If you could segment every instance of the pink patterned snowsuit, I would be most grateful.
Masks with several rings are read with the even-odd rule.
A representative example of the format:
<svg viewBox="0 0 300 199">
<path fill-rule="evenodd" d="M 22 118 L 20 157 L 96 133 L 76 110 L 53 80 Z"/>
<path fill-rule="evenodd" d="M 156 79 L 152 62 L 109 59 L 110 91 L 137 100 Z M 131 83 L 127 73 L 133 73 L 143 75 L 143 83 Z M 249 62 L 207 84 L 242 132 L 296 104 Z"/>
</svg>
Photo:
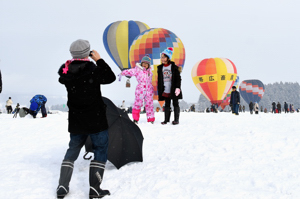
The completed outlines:
<svg viewBox="0 0 300 199">
<path fill-rule="evenodd" d="M 145 100 L 145 106 L 147 117 L 147 121 L 150 122 L 154 122 L 155 118 L 154 117 L 153 96 L 154 88 L 153 90 L 152 81 L 152 77 L 153 75 L 151 71 L 151 66 L 147 69 L 137 64 L 135 68 L 130 69 L 122 71 L 121 75 L 126 76 L 135 76 L 138 82 L 138 85 L 136 86 L 135 95 L 135 100 L 132 111 L 132 115 L 134 120 L 139 121 L 141 107 L 143 106 L 143 100 Z"/>
</svg>

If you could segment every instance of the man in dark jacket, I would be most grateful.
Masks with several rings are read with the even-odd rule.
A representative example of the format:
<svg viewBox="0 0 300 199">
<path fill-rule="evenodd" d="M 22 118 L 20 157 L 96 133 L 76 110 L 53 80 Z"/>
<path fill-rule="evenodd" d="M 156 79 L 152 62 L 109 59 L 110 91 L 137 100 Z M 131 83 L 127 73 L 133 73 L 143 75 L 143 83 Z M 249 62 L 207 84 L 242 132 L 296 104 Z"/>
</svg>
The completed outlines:
<svg viewBox="0 0 300 199">
<path fill-rule="evenodd" d="M 273 112 L 276 113 L 276 109 L 275 111 L 276 107 L 276 104 L 273 100 L 272 107 L 272 114 Z"/>
<path fill-rule="evenodd" d="M 249 106 L 250 114 L 253 114 L 253 107 L 254 109 L 253 103 L 254 102 L 250 101 Z"/>
<path fill-rule="evenodd" d="M 230 101 L 230 103 L 232 107 L 233 112 L 235 115 L 239 115 L 239 109 L 240 99 L 240 95 L 238 91 L 236 91 L 236 86 L 233 86 L 232 89 Z"/>
<path fill-rule="evenodd" d="M 281 106 L 280 102 L 278 102 L 277 107 L 278 113 L 281 113 Z"/>
<path fill-rule="evenodd" d="M 284 103 L 284 107 L 285 113 L 288 113 L 288 105 L 285 101 Z"/>
<path fill-rule="evenodd" d="M 57 198 L 63 198 L 69 191 L 69 184 L 72 174 L 74 165 L 74 161 L 78 158 L 80 152 L 89 134 L 92 141 L 94 153 L 94 160 L 91 161 L 90 166 L 90 172 L 89 179 L 90 187 L 89 198 L 100 198 L 110 194 L 108 190 L 103 190 L 99 187 L 102 181 L 107 159 L 108 139 L 108 125 L 106 115 L 106 106 L 103 101 L 100 89 L 100 84 L 109 84 L 115 81 L 116 78 L 111 69 L 100 56 L 97 51 L 93 50 L 90 55 L 90 45 L 88 41 L 79 39 L 72 43 L 70 47 L 70 51 L 73 58 L 61 66 L 58 72 L 60 77 L 59 82 L 65 85 L 68 93 L 69 121 L 68 131 L 70 132 L 70 139 L 69 148 L 66 153 L 62 163 L 61 168 L 59 183 L 57 190 Z M 97 63 L 95 64 L 88 59 L 89 55 Z"/>
</svg>

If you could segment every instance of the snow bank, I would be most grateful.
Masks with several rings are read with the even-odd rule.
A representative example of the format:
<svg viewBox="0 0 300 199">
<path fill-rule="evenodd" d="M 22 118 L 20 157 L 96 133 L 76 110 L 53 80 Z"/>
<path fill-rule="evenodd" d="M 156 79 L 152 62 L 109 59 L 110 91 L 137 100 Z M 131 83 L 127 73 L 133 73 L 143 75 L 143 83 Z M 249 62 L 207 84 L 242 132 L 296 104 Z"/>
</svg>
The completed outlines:
<svg viewBox="0 0 300 199">
<path fill-rule="evenodd" d="M 180 124 L 176 126 L 168 125 L 163 126 L 159 123 L 163 120 L 163 112 L 155 113 L 156 121 L 154 125 L 146 123 L 146 115 L 142 114 L 139 124 L 144 136 L 143 150 L 144 158 L 144 163 L 132 163 L 117 170 L 111 163 L 107 164 L 102 187 L 110 190 L 112 195 L 105 198 L 118 199 L 130 198 L 157 199 L 177 198 L 232 199 L 259 198 L 263 199 L 292 198 L 300 198 L 300 192 L 299 180 L 300 176 L 299 164 L 300 155 L 299 118 L 300 114 L 267 114 L 251 115 L 247 113 L 241 113 L 239 117 L 228 113 L 180 113 Z M 47 118 L 41 118 L 33 119 L 29 117 L 13 119 L 12 115 L 0 114 L 0 147 L 1 151 L 0 176 L 1 181 L 0 192 L 0 198 L 54 198 L 59 176 L 60 165 L 68 145 L 69 137 L 67 130 L 67 113 L 49 114 Z M 75 164 L 74 171 L 70 185 L 70 192 L 66 199 L 75 199 L 88 198 L 88 179 L 89 161 L 83 160 L 84 148 Z"/>
</svg>

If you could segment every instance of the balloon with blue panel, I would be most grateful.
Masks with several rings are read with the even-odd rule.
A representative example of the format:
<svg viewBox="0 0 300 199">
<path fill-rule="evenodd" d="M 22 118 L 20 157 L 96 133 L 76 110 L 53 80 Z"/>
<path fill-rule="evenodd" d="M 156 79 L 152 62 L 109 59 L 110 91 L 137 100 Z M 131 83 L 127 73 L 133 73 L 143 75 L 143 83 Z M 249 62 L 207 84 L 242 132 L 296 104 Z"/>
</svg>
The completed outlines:
<svg viewBox="0 0 300 199">
<path fill-rule="evenodd" d="M 105 48 L 107 52 L 111 58 L 120 69 L 121 70 L 132 68 L 129 62 L 129 50 L 132 43 L 136 37 L 137 36 L 142 32 L 150 28 L 148 25 L 142 22 L 136 21 L 128 21 L 124 20 L 126 21 L 120 21 L 114 22 L 109 25 L 108 25 L 103 34 L 103 41 Z"/>
<path fill-rule="evenodd" d="M 249 104 L 251 103 L 249 102 L 255 103 L 255 102 L 259 103 L 263 96 L 265 91 L 265 87 L 263 83 L 259 80 L 253 79 L 251 80 L 246 80 L 242 81 L 239 87 L 239 91 L 244 100 Z"/>
</svg>

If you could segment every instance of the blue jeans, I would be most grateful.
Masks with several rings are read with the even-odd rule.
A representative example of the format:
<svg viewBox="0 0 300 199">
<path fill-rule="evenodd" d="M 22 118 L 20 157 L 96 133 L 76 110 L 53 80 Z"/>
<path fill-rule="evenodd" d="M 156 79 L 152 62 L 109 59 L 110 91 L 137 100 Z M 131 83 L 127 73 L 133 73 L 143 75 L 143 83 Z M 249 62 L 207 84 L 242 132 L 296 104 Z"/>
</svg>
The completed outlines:
<svg viewBox="0 0 300 199">
<path fill-rule="evenodd" d="M 233 104 L 233 109 L 234 113 L 238 114 L 239 112 L 239 104 Z"/>
<path fill-rule="evenodd" d="M 104 130 L 104 131 L 93 134 L 89 134 L 90 137 L 92 142 L 94 155 L 94 160 L 100 161 L 105 163 L 107 161 L 108 141 L 108 130 Z M 84 145 L 88 136 L 89 135 L 75 134 L 70 133 L 70 137 L 69 148 L 67 151 L 65 155 L 64 160 L 75 161 L 78 157 L 81 149 Z"/>
</svg>

